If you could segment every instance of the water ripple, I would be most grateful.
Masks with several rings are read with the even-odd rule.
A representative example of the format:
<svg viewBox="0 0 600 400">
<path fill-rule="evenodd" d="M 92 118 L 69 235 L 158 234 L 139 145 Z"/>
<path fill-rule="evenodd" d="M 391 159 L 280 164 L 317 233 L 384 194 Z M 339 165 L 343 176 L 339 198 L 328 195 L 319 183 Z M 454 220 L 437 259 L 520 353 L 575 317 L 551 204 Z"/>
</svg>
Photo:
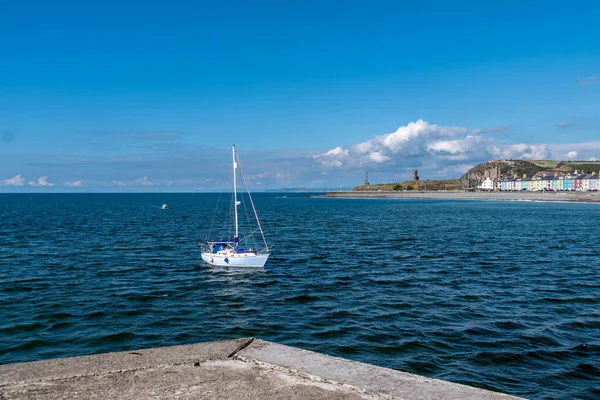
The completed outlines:
<svg viewBox="0 0 600 400">
<path fill-rule="evenodd" d="M 207 231 L 206 223 L 212 219 L 216 195 L 166 194 L 91 195 L 0 195 L 0 363 L 6 363 L 252 336 L 365 362 L 531 398 L 567 398 L 592 399 L 600 397 L 600 272 L 598 232 L 599 205 L 453 201 L 322 199 L 290 194 L 286 198 L 260 193 L 255 199 L 268 238 L 276 247 L 265 269 L 252 271 L 211 268 L 201 263 L 197 243 Z M 169 210 L 159 210 L 162 203 L 169 203 Z"/>
</svg>

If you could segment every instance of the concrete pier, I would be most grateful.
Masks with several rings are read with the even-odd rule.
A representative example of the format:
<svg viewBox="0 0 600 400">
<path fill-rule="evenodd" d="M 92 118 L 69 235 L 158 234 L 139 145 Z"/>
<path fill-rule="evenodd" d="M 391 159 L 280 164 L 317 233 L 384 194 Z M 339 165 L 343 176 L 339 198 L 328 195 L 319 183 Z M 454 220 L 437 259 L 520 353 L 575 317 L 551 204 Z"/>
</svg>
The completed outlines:
<svg viewBox="0 0 600 400">
<path fill-rule="evenodd" d="M 343 359 L 251 338 L 242 338 L 233 340 L 50 360 L 4 365 L 0 365 L 0 399 L 189 399 L 406 399 L 458 399 L 465 400 L 476 399 L 501 400 L 518 399 L 512 396 Z"/>
</svg>

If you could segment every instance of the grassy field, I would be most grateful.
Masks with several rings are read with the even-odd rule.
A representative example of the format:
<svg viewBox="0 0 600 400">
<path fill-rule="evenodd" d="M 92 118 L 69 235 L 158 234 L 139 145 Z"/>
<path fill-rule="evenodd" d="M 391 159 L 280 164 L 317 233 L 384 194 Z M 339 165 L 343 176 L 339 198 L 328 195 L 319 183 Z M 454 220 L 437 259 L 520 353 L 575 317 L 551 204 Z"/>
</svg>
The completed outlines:
<svg viewBox="0 0 600 400">
<path fill-rule="evenodd" d="M 540 167 L 547 169 L 553 169 L 558 167 L 559 161 L 553 160 L 533 160 L 532 163 Z"/>
</svg>

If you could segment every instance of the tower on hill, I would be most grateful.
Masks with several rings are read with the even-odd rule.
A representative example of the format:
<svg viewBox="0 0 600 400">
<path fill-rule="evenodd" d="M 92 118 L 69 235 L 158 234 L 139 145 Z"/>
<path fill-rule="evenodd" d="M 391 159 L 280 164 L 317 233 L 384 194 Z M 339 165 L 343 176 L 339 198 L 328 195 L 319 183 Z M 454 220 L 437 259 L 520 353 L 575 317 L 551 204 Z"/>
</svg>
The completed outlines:
<svg viewBox="0 0 600 400">
<path fill-rule="evenodd" d="M 368 178 L 368 172 L 366 172 L 366 175 L 363 186 L 370 186 L 370 184 Z"/>
</svg>

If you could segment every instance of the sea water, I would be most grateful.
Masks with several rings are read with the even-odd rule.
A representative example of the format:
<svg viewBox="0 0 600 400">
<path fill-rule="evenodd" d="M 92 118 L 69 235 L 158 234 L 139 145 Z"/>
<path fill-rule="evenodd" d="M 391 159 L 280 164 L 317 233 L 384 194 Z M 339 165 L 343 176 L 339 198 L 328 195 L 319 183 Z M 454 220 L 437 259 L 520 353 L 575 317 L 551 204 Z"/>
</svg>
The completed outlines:
<svg viewBox="0 0 600 400">
<path fill-rule="evenodd" d="M 531 398 L 600 398 L 600 204 L 314 198 L 304 194 L 255 194 L 254 199 L 272 254 L 264 269 L 235 270 L 210 267 L 202 263 L 198 245 L 214 221 L 216 194 L 0 194 L 0 364 L 252 336 L 267 340 L 399 370 Z"/>
</svg>

